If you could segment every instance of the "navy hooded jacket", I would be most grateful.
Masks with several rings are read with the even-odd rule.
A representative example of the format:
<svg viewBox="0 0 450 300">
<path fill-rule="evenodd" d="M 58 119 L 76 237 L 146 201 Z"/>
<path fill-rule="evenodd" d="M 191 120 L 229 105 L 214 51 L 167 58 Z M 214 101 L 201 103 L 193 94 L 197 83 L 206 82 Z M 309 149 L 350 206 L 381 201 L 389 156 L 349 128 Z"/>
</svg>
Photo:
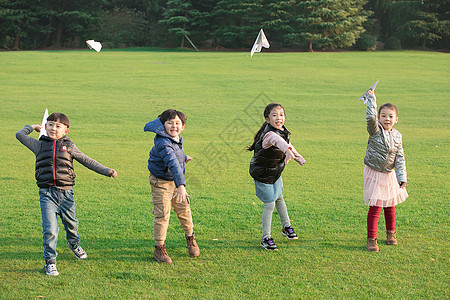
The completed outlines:
<svg viewBox="0 0 450 300">
<path fill-rule="evenodd" d="M 149 170 L 155 177 L 170 181 L 174 181 L 176 186 L 185 185 L 186 187 L 186 181 L 184 176 L 185 170 L 185 162 L 187 158 L 184 152 L 182 144 L 183 140 L 181 136 L 179 136 L 179 141 L 177 141 L 170 136 L 165 130 L 163 123 L 158 118 L 147 123 L 144 128 L 144 131 L 148 131 L 156 133 L 154 140 L 154 146 L 149 153 L 148 166 Z"/>
</svg>

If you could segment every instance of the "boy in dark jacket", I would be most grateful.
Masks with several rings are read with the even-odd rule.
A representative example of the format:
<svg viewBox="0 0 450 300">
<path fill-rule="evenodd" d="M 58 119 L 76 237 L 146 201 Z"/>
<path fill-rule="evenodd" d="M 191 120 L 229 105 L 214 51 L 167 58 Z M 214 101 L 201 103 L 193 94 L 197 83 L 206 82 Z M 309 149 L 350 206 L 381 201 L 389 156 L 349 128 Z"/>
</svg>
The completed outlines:
<svg viewBox="0 0 450 300">
<path fill-rule="evenodd" d="M 158 262 L 165 263 L 172 263 L 171 259 L 168 255 L 166 249 L 165 242 L 170 216 L 171 204 L 180 221 L 182 227 L 185 232 L 190 257 L 197 257 L 200 253 L 199 248 L 196 242 L 194 232 L 189 197 L 186 191 L 185 168 L 185 163 L 193 159 L 184 153 L 183 146 L 183 140 L 180 134 L 184 129 L 187 118 L 185 114 L 179 111 L 171 109 L 165 111 L 156 119 L 146 124 L 143 130 L 156 133 L 154 140 L 154 146 L 149 153 L 148 168 L 150 172 L 149 177 L 152 193 L 152 199 L 154 219 L 154 232 L 155 246 L 154 257 Z"/>
<path fill-rule="evenodd" d="M 16 133 L 16 138 L 36 155 L 35 178 L 39 187 L 40 203 L 42 219 L 43 233 L 44 259 L 46 263 L 45 270 L 47 275 L 59 275 L 56 266 L 56 249 L 59 229 L 56 215 L 60 216 L 66 232 L 67 244 L 78 259 L 86 259 L 87 255 L 80 245 L 80 239 L 78 233 L 78 221 L 75 214 L 75 208 L 73 186 L 75 182 L 75 175 L 73 167 L 73 158 L 88 168 L 100 174 L 111 177 L 117 177 L 117 172 L 102 165 L 96 161 L 83 154 L 70 139 L 66 136 L 69 130 L 69 119 L 63 113 L 53 113 L 48 117 L 45 126 L 47 134 L 37 140 L 27 135 L 35 130 L 41 132 L 41 125 L 27 125 Z"/>
</svg>

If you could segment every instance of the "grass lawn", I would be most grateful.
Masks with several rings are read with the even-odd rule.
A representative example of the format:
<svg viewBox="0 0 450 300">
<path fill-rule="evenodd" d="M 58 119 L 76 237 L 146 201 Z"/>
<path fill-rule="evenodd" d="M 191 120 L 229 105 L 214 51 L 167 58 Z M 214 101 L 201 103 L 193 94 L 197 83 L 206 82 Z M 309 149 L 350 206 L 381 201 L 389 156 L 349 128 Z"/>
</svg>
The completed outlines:
<svg viewBox="0 0 450 300">
<path fill-rule="evenodd" d="M 25 51 L 21 52 L 0 52 L 0 154 L 0 299 L 137 298 L 266 299 L 338 298 L 449 299 L 449 135 L 450 55 L 442 53 L 426 52 L 258 53 L 252 58 L 246 53 L 127 51 Z M 69 135 L 83 153 L 118 171 L 118 177 L 114 179 L 101 176 L 75 163 L 77 178 L 74 188 L 82 247 L 88 252 L 88 260 L 78 262 L 65 244 L 65 233 L 60 223 L 58 267 L 59 277 L 50 277 L 43 273 L 41 220 L 38 193 L 34 177 L 34 155 L 14 137 L 25 124 L 40 124 L 45 109 L 67 113 L 71 123 Z M 363 202 L 363 162 L 367 141 L 364 103 L 355 101 L 377 80 L 378 103 L 392 102 L 399 107 L 399 122 L 395 127 L 402 133 L 408 173 L 408 200 L 397 207 L 398 246 L 385 246 L 384 219 L 381 215 L 378 230 L 380 253 L 370 253 L 365 250 L 367 208 Z M 185 152 L 195 159 L 187 165 L 186 174 L 200 256 L 195 259 L 188 258 L 184 234 L 173 212 L 166 242 L 173 265 L 161 265 L 153 260 L 153 219 L 147 166 L 148 152 L 152 146 L 154 134 L 142 132 L 144 125 L 168 108 L 177 108 L 189 116 L 183 133 Z M 289 162 L 283 174 L 284 194 L 292 223 L 300 238 L 289 242 L 282 237 L 279 216 L 274 212 L 271 234 L 280 249 L 276 252 L 267 252 L 260 248 L 262 203 L 256 198 L 248 167 L 252 153 L 245 150 L 263 121 L 262 112 L 268 102 L 281 102 L 286 110 L 286 126 L 292 133 L 292 143 L 308 162 L 304 167 Z"/>
</svg>

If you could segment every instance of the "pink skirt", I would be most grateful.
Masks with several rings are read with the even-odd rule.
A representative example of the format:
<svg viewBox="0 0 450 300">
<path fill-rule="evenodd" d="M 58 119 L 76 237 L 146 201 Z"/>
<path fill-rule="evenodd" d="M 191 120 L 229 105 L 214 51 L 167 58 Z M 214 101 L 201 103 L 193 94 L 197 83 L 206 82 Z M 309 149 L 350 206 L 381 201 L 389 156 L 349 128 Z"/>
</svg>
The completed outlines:
<svg viewBox="0 0 450 300">
<path fill-rule="evenodd" d="M 364 179 L 364 198 L 365 204 L 369 206 L 390 207 L 395 206 L 400 203 L 405 201 L 408 196 L 408 194 L 405 188 L 400 188 L 394 171 L 386 173 L 376 171 L 365 165 L 363 177 Z"/>
</svg>

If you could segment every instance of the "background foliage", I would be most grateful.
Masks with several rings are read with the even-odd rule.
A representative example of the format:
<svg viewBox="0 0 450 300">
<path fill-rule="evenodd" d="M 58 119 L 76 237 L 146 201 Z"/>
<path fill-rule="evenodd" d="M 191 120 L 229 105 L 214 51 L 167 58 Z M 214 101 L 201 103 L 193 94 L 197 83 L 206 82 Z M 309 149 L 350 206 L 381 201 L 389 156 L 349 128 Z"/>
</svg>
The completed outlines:
<svg viewBox="0 0 450 300">
<path fill-rule="evenodd" d="M 378 42 L 380 49 L 385 42 L 393 46 L 389 48 L 421 48 L 450 49 L 450 0 L 284 0 L 280 1 L 266 0 L 90 0 L 69 1 L 48 0 L 0 0 L 0 44 L 7 49 L 28 49 L 72 47 L 84 47 L 84 41 L 92 38 L 101 40 L 108 47 L 152 46 L 167 47 L 187 47 L 185 39 L 189 36 L 199 48 L 250 48 L 260 27 L 265 30 L 273 49 L 310 50 L 347 49 L 355 45 L 363 32 L 367 33 L 364 41 L 358 44 L 357 49 L 370 50 L 374 48 L 368 41 L 367 34 Z"/>
</svg>

